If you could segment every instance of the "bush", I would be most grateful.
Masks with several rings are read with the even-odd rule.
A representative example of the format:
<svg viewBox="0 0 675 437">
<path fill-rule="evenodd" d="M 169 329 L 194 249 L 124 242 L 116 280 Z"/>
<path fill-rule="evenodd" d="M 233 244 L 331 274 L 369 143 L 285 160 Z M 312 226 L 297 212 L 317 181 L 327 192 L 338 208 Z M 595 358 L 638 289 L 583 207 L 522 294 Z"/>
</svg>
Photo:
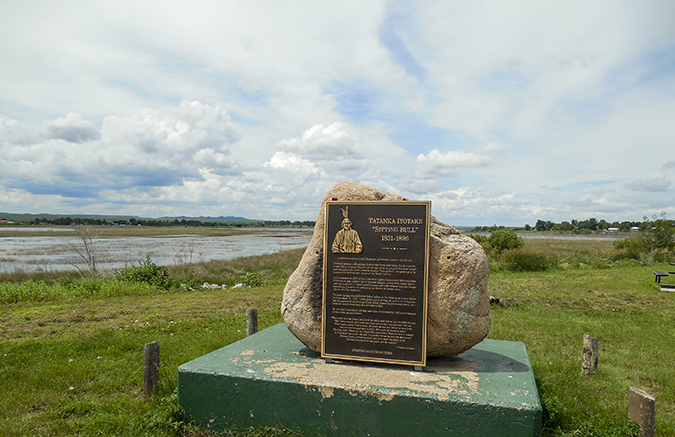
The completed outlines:
<svg viewBox="0 0 675 437">
<path fill-rule="evenodd" d="M 650 252 L 658 249 L 670 251 L 675 250 L 675 229 L 671 220 L 667 220 L 665 217 L 665 213 L 662 213 L 659 219 L 655 214 L 651 219 L 645 218 L 647 226 L 641 237 L 644 245 Z"/>
<path fill-rule="evenodd" d="M 505 250 L 511 249 L 515 249 L 523 246 L 524 242 L 522 238 L 518 236 L 516 232 L 512 230 L 496 230 L 487 238 L 491 246 L 500 254 Z"/>
<path fill-rule="evenodd" d="M 619 238 L 613 241 L 613 245 L 616 249 L 620 251 L 618 255 L 614 259 L 633 259 L 637 260 L 640 259 L 642 253 L 648 252 L 648 251 L 644 244 L 642 239 L 637 237 L 631 237 L 627 238 Z"/>
<path fill-rule="evenodd" d="M 607 258 L 599 256 L 594 256 L 589 260 L 588 265 L 593 268 L 602 269 L 606 269 L 611 267 L 611 263 L 610 262 Z"/>
<path fill-rule="evenodd" d="M 482 245 L 485 243 L 488 243 L 489 245 L 488 237 L 484 235 L 478 234 L 468 234 L 467 236 L 473 239 L 477 242 Z"/>
<path fill-rule="evenodd" d="M 674 254 L 671 250 L 663 248 L 659 248 L 652 251 L 653 262 L 662 263 L 670 262 L 673 258 Z"/>
<path fill-rule="evenodd" d="M 201 281 L 199 277 L 195 271 L 191 270 L 184 278 L 181 282 L 188 288 L 196 288 L 200 285 Z"/>
<path fill-rule="evenodd" d="M 498 266 L 495 270 L 503 270 L 516 272 L 523 271 L 533 272 L 534 271 L 543 271 L 557 267 L 557 261 L 554 257 L 542 252 L 523 249 L 507 251 Z"/>
<path fill-rule="evenodd" d="M 148 256 L 145 260 L 139 263 L 139 266 L 128 268 L 117 272 L 115 276 L 119 281 L 130 283 L 145 283 L 161 289 L 168 290 L 173 286 L 179 286 L 178 282 L 170 277 L 167 267 L 156 265 Z"/>
<path fill-rule="evenodd" d="M 266 281 L 265 274 L 258 272 L 252 273 L 254 272 L 247 272 L 240 278 L 241 282 L 251 287 L 260 287 L 265 285 Z"/>
<path fill-rule="evenodd" d="M 490 255 L 493 249 L 489 241 L 487 236 L 478 234 L 470 234 L 467 236 L 475 240 L 484 250 L 488 256 Z"/>
</svg>

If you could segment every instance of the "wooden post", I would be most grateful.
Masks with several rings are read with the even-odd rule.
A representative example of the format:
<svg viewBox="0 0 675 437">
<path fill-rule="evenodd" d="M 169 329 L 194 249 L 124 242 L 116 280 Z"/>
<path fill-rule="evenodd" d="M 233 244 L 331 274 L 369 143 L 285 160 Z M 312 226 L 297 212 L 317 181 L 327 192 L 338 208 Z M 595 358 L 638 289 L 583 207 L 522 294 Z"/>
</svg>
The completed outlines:
<svg viewBox="0 0 675 437">
<path fill-rule="evenodd" d="M 160 363 L 159 358 L 159 342 L 156 341 L 151 343 L 146 344 L 144 348 L 144 381 L 143 392 L 145 397 L 149 397 L 155 394 L 159 383 L 159 367 Z"/>
<path fill-rule="evenodd" d="M 583 339 L 583 346 L 582 369 L 582 373 L 593 374 L 597 371 L 598 364 L 599 348 L 599 340 L 588 335 L 584 334 Z"/>
<path fill-rule="evenodd" d="M 628 418 L 632 421 L 638 424 L 641 428 L 643 437 L 653 437 L 655 433 L 655 398 L 643 391 L 632 387 L 630 387 L 628 411 Z"/>
<path fill-rule="evenodd" d="M 255 334 L 258 330 L 258 320 L 257 309 L 249 309 L 246 314 L 247 324 L 247 336 Z"/>
</svg>

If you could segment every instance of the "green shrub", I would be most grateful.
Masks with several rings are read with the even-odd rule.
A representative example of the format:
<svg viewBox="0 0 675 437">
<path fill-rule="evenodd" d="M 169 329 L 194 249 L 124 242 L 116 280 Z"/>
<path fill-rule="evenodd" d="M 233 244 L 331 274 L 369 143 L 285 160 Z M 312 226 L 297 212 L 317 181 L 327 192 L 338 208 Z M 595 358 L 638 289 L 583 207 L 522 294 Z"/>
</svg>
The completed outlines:
<svg viewBox="0 0 675 437">
<path fill-rule="evenodd" d="M 488 241 L 493 248 L 500 254 L 505 250 L 514 249 L 524 246 L 524 242 L 522 238 L 518 236 L 516 232 L 512 230 L 496 230 L 488 237 Z"/>
<path fill-rule="evenodd" d="M 619 252 L 615 255 L 615 259 L 640 259 L 642 253 L 648 252 L 648 249 L 646 248 L 642 239 L 637 237 L 630 237 L 626 238 L 619 238 L 613 241 L 613 245 Z"/>
<path fill-rule="evenodd" d="M 139 263 L 139 266 L 128 268 L 117 272 L 115 277 L 120 281 L 130 283 L 145 283 L 161 289 L 168 290 L 173 286 L 179 286 L 178 281 L 171 278 L 167 267 L 156 265 L 148 256 L 145 260 Z"/>
<path fill-rule="evenodd" d="M 467 236 L 473 239 L 478 243 L 479 243 L 484 250 L 488 256 L 490 256 L 493 250 L 492 246 L 491 246 L 487 236 L 478 234 L 468 234 Z"/>
<path fill-rule="evenodd" d="M 191 270 L 185 277 L 181 282 L 183 283 L 185 287 L 192 288 L 197 288 L 201 283 L 202 282 L 197 274 L 194 270 Z"/>
<path fill-rule="evenodd" d="M 666 220 L 665 213 L 661 213 L 660 217 L 654 216 L 650 219 L 645 216 L 646 230 L 642 232 L 641 238 L 645 246 L 651 251 L 659 249 L 666 250 L 675 250 L 675 229 L 671 220 Z"/>
<path fill-rule="evenodd" d="M 665 248 L 657 248 L 652 251 L 652 258 L 654 262 L 663 263 L 672 261 L 675 256 L 673 251 Z"/>
<path fill-rule="evenodd" d="M 266 282 L 266 278 L 264 274 L 259 272 L 246 272 L 240 279 L 242 283 L 243 283 L 251 287 L 259 287 L 264 286 Z"/>
<path fill-rule="evenodd" d="M 482 245 L 485 243 L 489 243 L 488 238 L 487 236 L 479 234 L 468 234 L 467 236 L 473 239 L 477 242 Z"/>
</svg>

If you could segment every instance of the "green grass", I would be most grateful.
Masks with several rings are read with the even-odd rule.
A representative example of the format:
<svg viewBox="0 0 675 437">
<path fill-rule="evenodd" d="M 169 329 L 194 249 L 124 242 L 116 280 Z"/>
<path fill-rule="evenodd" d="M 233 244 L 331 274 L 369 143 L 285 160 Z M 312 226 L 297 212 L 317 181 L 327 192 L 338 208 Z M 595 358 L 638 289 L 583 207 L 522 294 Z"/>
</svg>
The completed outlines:
<svg viewBox="0 0 675 437">
<path fill-rule="evenodd" d="M 291 271 L 296 266 L 303 251 L 295 251 L 233 261 L 215 278 L 221 283 L 234 281 L 254 267 L 267 278 L 265 286 L 230 290 L 164 291 L 141 284 L 127 286 L 121 294 L 98 294 L 88 297 L 63 293 L 51 293 L 48 299 L 26 300 L 0 306 L 0 436 L 140 435 L 171 436 L 179 435 L 206 436 L 211 434 L 182 423 L 175 394 L 177 366 L 242 338 L 246 332 L 245 311 L 250 308 L 258 308 L 260 330 L 282 321 L 279 309 L 285 278 L 277 273 Z M 161 368 L 159 393 L 149 402 L 142 397 L 143 371 L 143 345 L 153 341 L 160 341 Z M 230 435 L 294 435 L 291 431 L 263 430 L 241 433 L 234 431 Z M 62 290 L 57 281 L 52 288 Z"/>
<path fill-rule="evenodd" d="M 630 424 L 626 420 L 629 386 L 643 389 L 657 398 L 657 435 L 675 436 L 675 368 L 669 364 L 675 362 L 675 294 L 661 293 L 653 281 L 652 270 L 668 268 L 664 265 L 634 267 L 615 267 L 608 269 L 585 269 L 522 273 L 501 272 L 490 275 L 490 293 L 501 298 L 515 298 L 519 305 L 502 309 L 495 306 L 491 312 L 493 323 L 489 338 L 522 341 L 527 345 L 542 401 L 546 409 L 545 435 L 603 435 L 629 435 Z M 581 362 L 583 333 L 600 339 L 600 356 L 598 373 L 592 376 L 581 375 Z"/>
<path fill-rule="evenodd" d="M 124 282 L 116 292 L 77 294 L 53 291 L 48 298 L 24 298 L 0 305 L 0 436 L 138 435 L 195 437 L 216 435 L 185 424 L 176 403 L 176 369 L 178 365 L 245 337 L 245 310 L 258 308 L 260 329 L 281 322 L 279 308 L 285 281 L 297 265 L 302 249 L 276 254 L 169 268 L 172 278 L 183 279 L 195 274 L 202 281 L 231 284 L 246 276 L 264 279 L 264 286 L 244 289 L 186 291 L 180 287 L 168 291 Z M 633 436 L 637 428 L 627 420 L 628 388 L 640 388 L 657 397 L 657 436 L 675 436 L 675 317 L 675 294 L 661 293 L 654 283 L 652 270 L 669 270 L 668 264 L 642 265 L 636 262 L 616 262 L 611 242 L 527 242 L 524 250 L 554 258 L 557 264 L 545 271 L 517 272 L 494 269 L 489 282 L 490 295 L 514 299 L 518 305 L 492 308 L 493 323 L 489 338 L 522 341 L 527 345 L 545 412 L 544 436 Z M 143 345 L 153 341 L 160 341 L 161 381 L 158 395 L 148 402 L 142 396 Z M 584 333 L 600 339 L 600 359 L 598 373 L 590 377 L 581 374 L 582 337 Z M 110 278 L 63 279 L 53 278 L 44 282 L 44 288 L 72 290 L 89 281 L 114 280 Z M 266 429 L 231 431 L 224 435 L 237 436 L 303 435 L 291 430 Z"/>
</svg>

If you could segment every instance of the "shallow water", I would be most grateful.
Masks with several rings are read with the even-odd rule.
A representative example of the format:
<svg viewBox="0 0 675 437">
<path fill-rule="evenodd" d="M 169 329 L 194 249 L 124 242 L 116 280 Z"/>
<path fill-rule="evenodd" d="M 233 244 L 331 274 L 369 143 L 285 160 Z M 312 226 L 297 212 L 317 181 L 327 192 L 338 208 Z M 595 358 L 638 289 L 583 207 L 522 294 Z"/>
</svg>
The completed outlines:
<svg viewBox="0 0 675 437">
<path fill-rule="evenodd" d="M 612 241 L 618 238 L 623 238 L 632 237 L 638 235 L 637 233 L 603 233 L 581 234 L 563 234 L 547 232 L 537 233 L 528 232 L 518 233 L 518 235 L 524 239 L 549 239 L 572 240 L 589 240 L 608 241 Z M 490 237 L 490 232 L 475 232 L 475 234 Z M 471 234 L 474 232 L 465 231 L 465 235 Z"/>
<path fill-rule="evenodd" d="M 121 268 L 127 265 L 136 265 L 148 256 L 158 265 L 168 265 L 215 260 L 227 260 L 239 257 L 266 254 L 308 246 L 312 236 L 313 229 L 267 229 L 263 231 L 239 235 L 215 236 L 194 234 L 146 237 L 102 238 L 94 240 L 98 270 Z M 78 254 L 76 250 L 82 250 L 82 242 L 78 235 L 68 236 L 34 236 L 0 237 L 0 273 L 9 273 L 17 271 L 66 271 L 86 268 L 84 261 Z"/>
</svg>

